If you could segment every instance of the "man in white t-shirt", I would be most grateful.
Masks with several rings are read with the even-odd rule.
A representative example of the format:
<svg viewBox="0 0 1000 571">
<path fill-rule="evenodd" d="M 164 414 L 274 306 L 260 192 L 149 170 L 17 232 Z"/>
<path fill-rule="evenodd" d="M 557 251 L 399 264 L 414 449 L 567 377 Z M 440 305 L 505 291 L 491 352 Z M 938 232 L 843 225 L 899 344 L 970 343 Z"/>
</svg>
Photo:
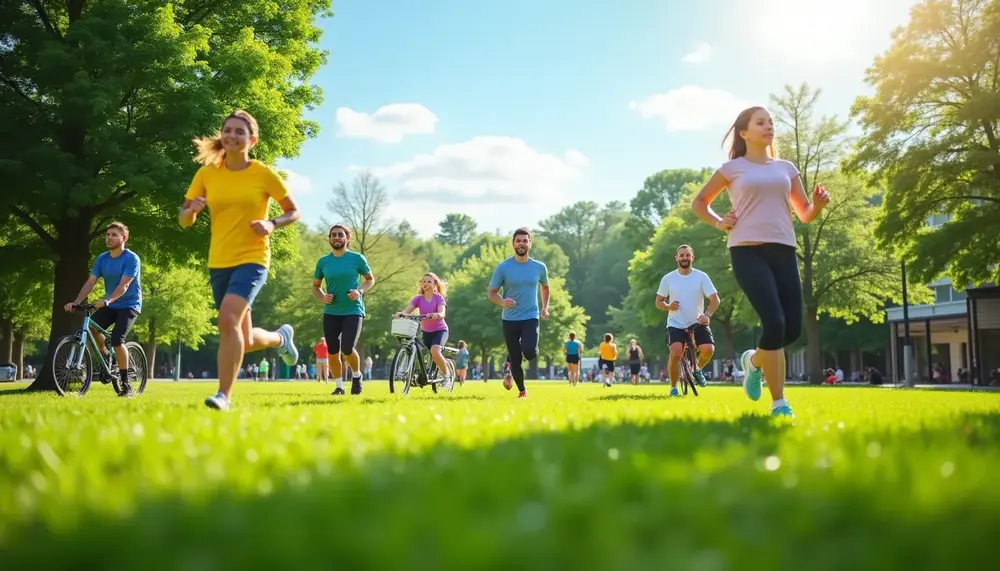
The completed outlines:
<svg viewBox="0 0 1000 571">
<path fill-rule="evenodd" d="M 656 294 L 656 307 L 669 312 L 667 323 L 667 338 L 670 354 L 668 365 L 668 374 L 671 386 L 670 397 L 680 396 L 676 385 L 679 375 L 679 363 L 687 341 L 687 328 L 693 328 L 695 343 L 698 349 L 698 358 L 697 369 L 694 374 L 699 384 L 705 387 L 706 381 L 701 369 L 712 360 L 714 352 L 714 340 L 709 325 L 711 316 L 720 305 L 720 299 L 716 289 L 708 275 L 701 271 L 693 268 L 694 254 L 693 249 L 687 244 L 679 246 L 674 258 L 679 268 L 663 276 Z M 709 308 L 704 311 L 704 300 L 709 297 Z"/>
</svg>

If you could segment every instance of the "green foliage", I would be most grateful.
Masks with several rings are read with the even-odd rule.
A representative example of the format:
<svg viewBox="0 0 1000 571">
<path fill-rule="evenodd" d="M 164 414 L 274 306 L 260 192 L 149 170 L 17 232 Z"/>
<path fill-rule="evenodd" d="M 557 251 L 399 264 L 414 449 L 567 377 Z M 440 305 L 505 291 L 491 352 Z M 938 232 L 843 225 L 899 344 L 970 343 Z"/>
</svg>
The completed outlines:
<svg viewBox="0 0 1000 571">
<path fill-rule="evenodd" d="M 195 567 L 299 570 L 328 568 L 427 571 L 447 569 L 577 570 L 654 569 L 848 569 L 858 564 L 885 571 L 965 568 L 993 558 L 1000 521 L 1000 489 L 985 483 L 1000 470 L 995 444 L 1000 436 L 1000 394 L 953 391 L 894 391 L 847 388 L 787 388 L 799 417 L 793 424 L 766 419 L 768 404 L 746 400 L 739 387 L 707 387 L 701 397 L 666 400 L 664 386 L 569 387 L 563 382 L 529 382 L 530 399 L 518 401 L 496 383 L 468 382 L 450 395 L 414 390 L 407 398 L 391 397 L 385 383 L 367 383 L 363 398 L 331 397 L 329 384 L 237 383 L 232 414 L 208 414 L 200 403 L 212 387 L 203 383 L 156 383 L 137 402 L 121 403 L 107 386 L 97 385 L 85 399 L 58 399 L 49 394 L 13 395 L 0 386 L 0 557 L 12 569 L 68 569 L 86 560 L 94 569 L 164 571 Z M 445 530 L 449 533 L 403 533 L 407 530 Z"/>
<path fill-rule="evenodd" d="M 876 225 L 880 246 L 906 261 L 914 281 L 927 283 L 946 273 L 957 287 L 1000 282 L 1000 267 L 995 262 L 1000 256 L 1000 179 L 997 174 L 1000 163 L 1000 51 L 1000 4 L 994 0 L 972 0 L 960 2 L 924 1 L 912 9 L 910 22 L 894 36 L 892 46 L 867 69 L 866 80 L 874 89 L 874 95 L 857 97 L 852 111 L 864 132 L 847 166 L 867 177 L 871 185 L 885 188 L 885 208 Z M 932 216 L 944 225 L 934 229 L 925 226 Z"/>
<path fill-rule="evenodd" d="M 142 268 L 143 305 L 141 318 L 136 321 L 133 330 L 136 336 L 146 344 L 173 345 L 179 341 L 181 345 L 197 349 L 202 345 L 206 337 L 218 333 L 214 321 L 217 314 L 209 282 L 207 268 L 202 265 L 190 265 L 159 267 L 144 261 Z M 152 355 L 147 355 L 147 360 L 152 360 Z"/>
<path fill-rule="evenodd" d="M 625 237 L 630 251 L 645 249 L 662 220 L 676 206 L 684 204 L 683 199 L 686 185 L 705 180 L 712 175 L 713 169 L 704 168 L 700 169 L 665 169 L 646 178 L 642 187 L 632 199 L 629 204 L 630 215 L 626 222 Z"/>
<path fill-rule="evenodd" d="M 435 237 L 437 240 L 446 245 L 457 246 L 466 246 L 475 236 L 477 232 L 477 225 L 474 219 L 469 215 L 462 213 L 449 213 L 444 220 L 439 223 L 440 230 Z"/>
</svg>

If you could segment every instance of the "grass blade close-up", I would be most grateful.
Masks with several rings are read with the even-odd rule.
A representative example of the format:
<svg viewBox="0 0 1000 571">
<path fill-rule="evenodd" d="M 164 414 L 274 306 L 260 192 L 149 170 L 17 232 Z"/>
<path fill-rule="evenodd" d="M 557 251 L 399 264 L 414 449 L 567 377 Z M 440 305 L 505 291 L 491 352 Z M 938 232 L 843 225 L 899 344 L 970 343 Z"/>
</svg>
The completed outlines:
<svg viewBox="0 0 1000 571">
<path fill-rule="evenodd" d="M 91 565 L 100 569 L 369 569 L 837 569 L 958 569 L 993 551 L 1000 522 L 1000 459 L 994 454 L 1000 438 L 1000 394 L 867 388 L 791 388 L 797 419 L 772 420 L 766 404 L 749 402 L 737 387 L 707 387 L 701 396 L 667 400 L 664 386 L 606 388 L 529 382 L 530 400 L 516 400 L 497 384 L 467 383 L 449 395 L 418 391 L 405 398 L 388 394 L 384 383 L 370 383 L 360 398 L 331 397 L 327 385 L 312 383 L 241 383 L 237 388 L 232 412 L 219 414 L 201 404 L 210 383 L 156 383 L 140 398 L 123 401 L 101 386 L 82 399 L 23 393 L 13 384 L 0 392 L 0 561 L 7 570 Z"/>
</svg>

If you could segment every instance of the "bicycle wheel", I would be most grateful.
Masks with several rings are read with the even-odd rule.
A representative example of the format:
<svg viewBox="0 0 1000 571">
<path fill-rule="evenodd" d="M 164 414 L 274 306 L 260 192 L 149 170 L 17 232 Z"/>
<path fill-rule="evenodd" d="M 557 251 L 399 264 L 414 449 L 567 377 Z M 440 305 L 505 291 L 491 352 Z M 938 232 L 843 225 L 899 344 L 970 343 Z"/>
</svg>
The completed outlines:
<svg viewBox="0 0 1000 571">
<path fill-rule="evenodd" d="M 694 396 L 698 396 L 694 374 L 694 367 L 697 362 L 697 352 L 693 344 L 688 344 L 688 354 L 686 358 L 688 362 L 688 370 L 687 381 Z M 685 388 L 685 394 L 687 391 Z"/>
<path fill-rule="evenodd" d="M 457 376 L 455 364 L 452 359 L 445 359 L 448 373 L 451 379 L 451 383 L 448 389 L 448 392 L 453 392 Z"/>
<path fill-rule="evenodd" d="M 93 375 L 91 355 L 88 349 L 79 345 L 75 336 L 64 336 L 59 341 L 53 354 L 52 365 L 52 372 L 55 382 L 56 391 L 61 396 L 71 395 L 81 397 L 89 391 Z M 80 361 L 80 351 L 84 352 Z"/>
<path fill-rule="evenodd" d="M 681 389 L 685 396 L 688 392 L 688 388 L 691 383 L 692 372 L 690 363 L 686 355 L 681 357 L 679 364 L 679 373 Z"/>
<path fill-rule="evenodd" d="M 413 363 L 414 349 L 412 345 L 405 344 L 398 347 L 394 355 L 390 367 L 388 376 L 390 393 L 396 393 L 396 383 L 401 384 L 400 391 L 404 395 L 408 394 L 411 383 Z"/>
<path fill-rule="evenodd" d="M 135 342 L 129 342 L 125 344 L 128 355 L 128 377 L 135 395 L 139 395 L 143 393 L 147 382 L 148 371 L 146 357 L 144 351 L 139 343 Z M 111 381 L 117 394 L 122 394 L 122 389 L 119 376 Z"/>
</svg>

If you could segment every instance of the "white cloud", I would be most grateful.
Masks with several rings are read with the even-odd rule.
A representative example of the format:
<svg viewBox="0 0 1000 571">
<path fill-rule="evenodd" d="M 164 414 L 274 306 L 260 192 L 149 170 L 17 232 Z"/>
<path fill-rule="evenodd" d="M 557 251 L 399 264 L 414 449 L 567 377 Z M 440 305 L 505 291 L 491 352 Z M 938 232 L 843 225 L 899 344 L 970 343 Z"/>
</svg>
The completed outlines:
<svg viewBox="0 0 1000 571">
<path fill-rule="evenodd" d="M 702 41 L 696 46 L 694 50 L 684 55 L 682 59 L 683 63 L 693 64 L 702 63 L 710 59 L 713 50 L 711 45 Z"/>
<path fill-rule="evenodd" d="M 431 153 L 419 154 L 406 161 L 389 166 L 370 169 L 377 178 L 400 181 L 401 197 L 414 200 L 420 198 L 452 203 L 497 204 L 520 200 L 523 206 L 553 199 L 582 177 L 581 171 L 589 160 L 578 150 L 567 150 L 562 157 L 537 151 L 520 138 L 497 136 L 480 136 L 461 143 L 440 145 Z M 363 168 L 354 166 L 353 171 Z"/>
<path fill-rule="evenodd" d="M 739 112 L 750 105 L 732 93 L 718 89 L 695 86 L 684 86 L 667 92 L 652 95 L 641 101 L 630 102 L 629 107 L 640 114 L 643 118 L 658 118 L 663 119 L 667 132 L 688 131 L 696 131 L 713 127 L 730 125 Z"/>
<path fill-rule="evenodd" d="M 336 120 L 340 129 L 339 136 L 347 138 L 369 139 L 385 143 L 399 143 L 405 136 L 415 134 L 429 134 L 434 132 L 438 117 L 425 106 L 414 103 L 396 103 L 380 107 L 372 114 L 356 111 L 347 107 L 338 108 L 336 112 Z"/>
<path fill-rule="evenodd" d="M 285 181 L 287 187 L 293 195 L 301 195 L 310 193 L 313 189 L 312 181 L 307 177 L 294 171 L 286 169 L 280 169 L 287 175 Z"/>
<path fill-rule="evenodd" d="M 460 143 L 440 145 L 430 153 L 419 154 L 406 161 L 388 166 L 368 169 L 391 189 L 399 189 L 391 195 L 387 213 L 390 218 L 408 220 L 421 235 L 429 236 L 438 230 L 438 224 L 448 212 L 462 212 L 476 219 L 480 230 L 508 232 L 521 225 L 532 225 L 555 212 L 572 199 L 569 191 L 583 176 L 583 170 L 590 161 L 579 150 L 571 149 L 560 155 L 539 152 L 520 138 L 497 136 L 480 136 Z M 350 170 L 359 171 L 364 167 L 352 166 Z"/>
</svg>

